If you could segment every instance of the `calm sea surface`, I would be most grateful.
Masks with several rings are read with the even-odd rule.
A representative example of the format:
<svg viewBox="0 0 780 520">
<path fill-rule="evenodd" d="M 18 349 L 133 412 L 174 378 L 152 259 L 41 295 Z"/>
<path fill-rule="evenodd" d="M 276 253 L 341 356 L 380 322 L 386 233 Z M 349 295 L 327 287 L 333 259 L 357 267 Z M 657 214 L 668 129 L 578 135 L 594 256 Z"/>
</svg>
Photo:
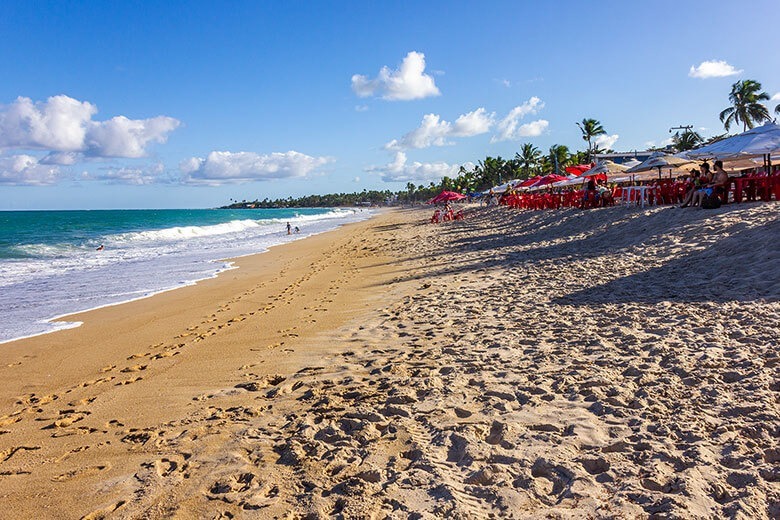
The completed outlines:
<svg viewBox="0 0 780 520">
<path fill-rule="evenodd" d="M 222 259 L 266 251 L 268 247 L 336 228 L 341 225 L 370 217 L 372 212 L 365 210 L 315 208 L 309 209 L 234 210 L 127 210 L 83 211 L 0 211 L 0 342 L 52 331 L 74 325 L 48 322 L 54 317 L 143 297 L 210 277 L 231 266 Z M 300 228 L 300 234 L 287 236 L 286 222 Z"/>
</svg>

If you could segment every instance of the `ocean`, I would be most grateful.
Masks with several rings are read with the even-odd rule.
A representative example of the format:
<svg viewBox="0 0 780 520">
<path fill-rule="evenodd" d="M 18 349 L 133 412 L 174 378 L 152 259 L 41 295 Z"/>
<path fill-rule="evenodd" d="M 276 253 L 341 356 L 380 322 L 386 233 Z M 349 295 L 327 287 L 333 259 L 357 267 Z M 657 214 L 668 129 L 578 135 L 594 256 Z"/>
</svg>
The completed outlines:
<svg viewBox="0 0 780 520">
<path fill-rule="evenodd" d="M 268 247 L 333 229 L 344 224 L 369 218 L 373 212 L 363 209 L 302 208 L 298 209 L 213 210 L 104 210 L 82 211 L 0 211 L 0 343 L 80 325 L 76 323 L 50 322 L 56 317 L 145 297 L 211 277 L 232 267 L 225 259 L 267 251 Z M 301 232 L 287 236 L 286 222 Z"/>
</svg>

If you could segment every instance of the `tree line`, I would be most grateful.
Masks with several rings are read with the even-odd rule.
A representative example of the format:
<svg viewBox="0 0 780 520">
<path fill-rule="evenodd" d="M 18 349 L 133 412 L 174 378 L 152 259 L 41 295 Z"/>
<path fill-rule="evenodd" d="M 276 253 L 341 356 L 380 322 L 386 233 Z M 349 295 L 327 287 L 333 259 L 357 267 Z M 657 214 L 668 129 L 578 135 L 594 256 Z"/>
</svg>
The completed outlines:
<svg viewBox="0 0 780 520">
<path fill-rule="evenodd" d="M 269 208 L 353 206 L 363 204 L 407 204 L 427 200 L 443 190 L 450 190 L 466 193 L 482 191 L 515 179 L 524 179 L 539 175 L 552 173 L 561 174 L 567 166 L 590 163 L 595 155 L 614 152 L 612 150 L 599 148 L 596 138 L 607 133 L 599 120 L 592 118 L 585 118 L 576 123 L 587 146 L 585 151 L 571 151 L 566 145 L 554 144 L 545 152 L 530 143 L 520 144 L 520 150 L 510 159 L 488 156 L 469 169 L 462 166 L 455 177 L 444 176 L 439 183 L 417 184 L 408 181 L 405 190 L 365 190 L 361 192 L 315 195 L 293 198 L 233 201 L 226 208 Z M 758 81 L 748 79 L 735 82 L 729 95 L 730 106 L 720 112 L 719 117 L 727 133 L 705 139 L 697 132 L 690 128 L 672 135 L 672 147 L 648 149 L 678 152 L 694 149 L 721 139 L 726 136 L 732 125 L 742 125 L 744 131 L 772 118 L 768 107 L 762 103 L 771 100 Z M 774 114 L 780 114 L 780 103 L 774 107 Z"/>
</svg>

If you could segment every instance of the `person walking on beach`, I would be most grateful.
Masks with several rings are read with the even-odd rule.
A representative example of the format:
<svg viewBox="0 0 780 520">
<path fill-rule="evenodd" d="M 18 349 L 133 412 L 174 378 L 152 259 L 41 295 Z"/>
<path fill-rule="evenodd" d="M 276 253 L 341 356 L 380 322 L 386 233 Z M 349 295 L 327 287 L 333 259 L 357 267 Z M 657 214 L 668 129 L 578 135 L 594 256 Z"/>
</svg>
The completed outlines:
<svg viewBox="0 0 780 520">
<path fill-rule="evenodd" d="M 291 235 L 291 229 L 292 231 L 291 225 L 288 221 L 286 225 L 287 231 L 287 235 Z"/>
</svg>

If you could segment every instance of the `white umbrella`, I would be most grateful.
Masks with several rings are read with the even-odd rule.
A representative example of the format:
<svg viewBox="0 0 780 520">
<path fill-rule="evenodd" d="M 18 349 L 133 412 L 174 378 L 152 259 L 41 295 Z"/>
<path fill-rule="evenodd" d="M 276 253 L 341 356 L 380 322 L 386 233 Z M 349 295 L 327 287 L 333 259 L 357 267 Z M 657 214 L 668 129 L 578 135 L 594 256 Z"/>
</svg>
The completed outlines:
<svg viewBox="0 0 780 520">
<path fill-rule="evenodd" d="M 585 175 L 579 176 L 571 175 L 568 179 L 561 181 L 556 182 L 551 185 L 554 187 L 564 187 L 578 185 L 582 184 L 587 181 Z"/>
<path fill-rule="evenodd" d="M 618 164 L 608 160 L 599 162 L 599 163 L 591 169 L 583 173 L 582 176 L 583 177 L 594 175 L 602 173 L 615 173 L 622 172 L 627 170 L 631 167 L 620 164 Z M 640 164 L 637 160 L 635 164 Z"/>
<path fill-rule="evenodd" d="M 493 194 L 499 195 L 503 193 L 508 187 L 512 187 L 516 184 L 523 181 L 521 179 L 515 179 L 506 183 L 493 187 L 481 193 L 483 194 L 489 194 L 492 189 Z"/>
<path fill-rule="evenodd" d="M 621 164 L 625 167 L 627 168 L 631 168 L 640 164 L 642 162 L 636 159 L 637 158 L 633 158 Z"/>
<path fill-rule="evenodd" d="M 665 168 L 673 169 L 677 169 L 682 166 L 690 164 L 691 160 L 660 152 L 654 152 L 648 159 L 637 165 L 627 170 L 626 173 L 640 173 L 650 171 L 657 168 L 658 170 L 658 177 L 661 178 L 661 170 Z"/>
<path fill-rule="evenodd" d="M 692 160 L 679 157 L 661 152 L 655 152 L 647 159 L 641 163 L 625 171 L 628 173 L 638 173 L 652 170 L 656 168 L 679 167 L 691 163 Z"/>
<path fill-rule="evenodd" d="M 764 156 L 780 152 L 780 125 L 773 123 L 768 123 L 737 135 L 726 138 L 686 153 L 687 157 L 695 159 L 706 159 L 711 158 L 722 159 L 729 159 Z"/>
</svg>

